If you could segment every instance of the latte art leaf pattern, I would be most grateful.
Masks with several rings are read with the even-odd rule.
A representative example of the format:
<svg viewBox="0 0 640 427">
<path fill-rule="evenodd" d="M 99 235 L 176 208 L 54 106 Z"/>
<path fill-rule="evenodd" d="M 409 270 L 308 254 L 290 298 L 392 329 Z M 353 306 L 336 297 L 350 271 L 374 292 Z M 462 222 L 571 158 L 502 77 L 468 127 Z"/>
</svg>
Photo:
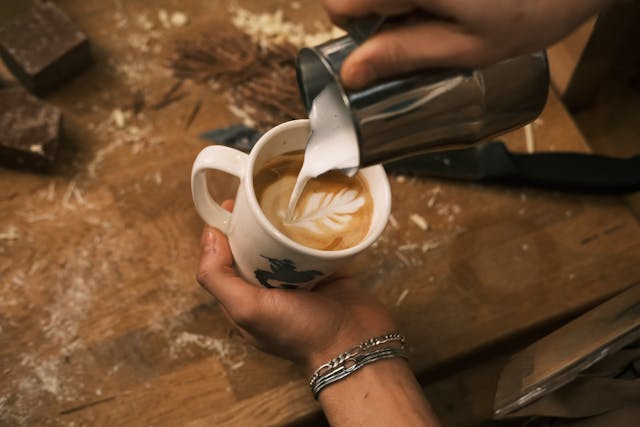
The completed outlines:
<svg viewBox="0 0 640 427">
<path fill-rule="evenodd" d="M 287 237 L 304 246 L 325 251 L 338 251 L 353 247 L 365 238 L 369 230 L 373 213 L 373 202 L 366 181 L 360 172 L 351 178 L 339 171 L 331 171 L 307 182 L 295 205 L 291 219 L 288 214 L 289 203 L 304 160 L 304 153 L 300 151 L 281 155 L 267 162 L 254 177 L 254 188 L 257 200 L 268 221 Z M 292 284 L 291 280 L 287 279 L 287 283 Z"/>
<path fill-rule="evenodd" d="M 301 227 L 313 232 L 321 232 L 323 226 L 331 229 L 337 231 L 345 228 L 351 219 L 353 214 L 364 205 L 365 201 L 363 197 L 355 190 L 342 189 L 337 193 L 315 193 L 309 196 L 305 202 L 298 205 L 298 213 L 289 225 Z"/>
</svg>

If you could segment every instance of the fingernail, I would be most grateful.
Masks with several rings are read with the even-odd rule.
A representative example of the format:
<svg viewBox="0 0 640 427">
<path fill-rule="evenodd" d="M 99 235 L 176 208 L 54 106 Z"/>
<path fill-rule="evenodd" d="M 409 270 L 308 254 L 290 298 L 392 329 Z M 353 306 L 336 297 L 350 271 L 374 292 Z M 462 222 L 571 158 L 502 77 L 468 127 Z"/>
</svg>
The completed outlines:
<svg viewBox="0 0 640 427">
<path fill-rule="evenodd" d="M 215 235 L 211 230 L 207 229 L 204 230 L 202 241 L 202 246 L 204 251 L 211 251 L 211 252 L 215 251 L 216 236 Z"/>
</svg>

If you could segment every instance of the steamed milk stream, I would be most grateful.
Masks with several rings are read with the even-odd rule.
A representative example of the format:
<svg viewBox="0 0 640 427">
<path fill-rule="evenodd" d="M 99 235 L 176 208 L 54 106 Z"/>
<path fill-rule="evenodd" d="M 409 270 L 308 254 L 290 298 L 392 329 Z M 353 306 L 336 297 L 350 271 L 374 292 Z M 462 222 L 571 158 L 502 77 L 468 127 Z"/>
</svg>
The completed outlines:
<svg viewBox="0 0 640 427">
<path fill-rule="evenodd" d="M 357 172 L 359 164 L 359 149 L 356 132 L 351 117 L 350 113 L 342 99 L 343 95 L 336 82 L 334 82 L 327 85 L 313 101 L 309 117 L 311 128 L 311 133 L 306 146 L 302 168 L 298 176 L 288 204 L 286 219 L 290 222 L 293 218 L 294 210 L 303 191 L 310 179 L 317 177 L 328 171 L 339 170 L 351 177 Z"/>
</svg>

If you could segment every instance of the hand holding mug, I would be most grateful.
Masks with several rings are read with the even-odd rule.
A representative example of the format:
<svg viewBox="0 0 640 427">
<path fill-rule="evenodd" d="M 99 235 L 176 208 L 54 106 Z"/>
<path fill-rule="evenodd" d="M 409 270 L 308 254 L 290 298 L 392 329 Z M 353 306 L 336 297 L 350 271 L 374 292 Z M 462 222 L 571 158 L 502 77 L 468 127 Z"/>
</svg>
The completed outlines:
<svg viewBox="0 0 640 427">
<path fill-rule="evenodd" d="M 360 170 L 355 181 L 348 183 L 335 174 L 318 180 L 320 187 L 311 189 L 310 196 L 303 200 L 299 219 L 294 224 L 284 224 L 282 219 L 295 178 L 295 170 L 289 163 L 305 146 L 310 131 L 309 120 L 296 120 L 278 125 L 260 138 L 249 155 L 225 146 L 210 146 L 201 151 L 194 163 L 192 171 L 192 194 L 197 211 L 206 223 L 221 230 L 228 238 L 236 269 L 242 277 L 251 283 L 269 288 L 309 288 L 336 271 L 350 259 L 371 245 L 384 230 L 390 213 L 391 198 L 389 184 L 383 168 L 379 165 Z M 240 180 L 233 212 L 228 212 L 212 199 L 207 188 L 206 173 L 207 169 L 216 169 L 238 176 Z"/>
</svg>

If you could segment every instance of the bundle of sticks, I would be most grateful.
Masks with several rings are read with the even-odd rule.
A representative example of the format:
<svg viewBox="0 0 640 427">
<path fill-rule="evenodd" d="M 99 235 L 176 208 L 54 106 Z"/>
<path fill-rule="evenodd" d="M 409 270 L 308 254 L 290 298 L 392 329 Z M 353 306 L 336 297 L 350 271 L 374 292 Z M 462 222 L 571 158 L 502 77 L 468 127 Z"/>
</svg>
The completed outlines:
<svg viewBox="0 0 640 427">
<path fill-rule="evenodd" d="M 211 37 L 204 37 L 197 41 L 182 42 L 178 46 L 170 64 L 175 77 L 179 79 L 189 79 L 200 82 L 214 82 L 222 87 L 235 107 L 239 108 L 253 121 L 256 128 L 266 130 L 284 121 L 307 117 L 297 89 L 295 66 L 296 46 L 286 42 L 277 44 L 260 45 L 243 32 L 237 31 Z"/>
</svg>

